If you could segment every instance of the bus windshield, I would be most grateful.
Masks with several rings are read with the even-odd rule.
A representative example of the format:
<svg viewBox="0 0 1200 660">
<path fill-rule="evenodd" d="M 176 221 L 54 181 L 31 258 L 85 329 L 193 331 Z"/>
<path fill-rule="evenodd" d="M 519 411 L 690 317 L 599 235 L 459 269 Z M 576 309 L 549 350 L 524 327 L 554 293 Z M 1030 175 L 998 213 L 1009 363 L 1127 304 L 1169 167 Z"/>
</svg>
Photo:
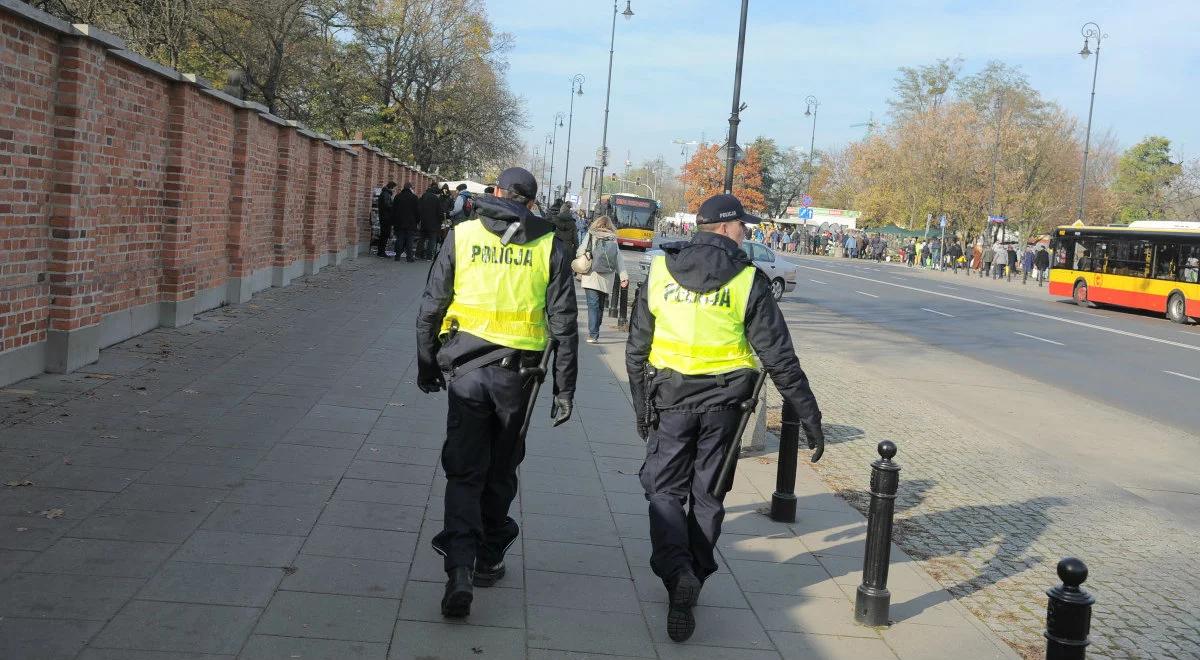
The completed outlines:
<svg viewBox="0 0 1200 660">
<path fill-rule="evenodd" d="M 656 204 L 652 200 L 616 198 L 611 201 L 611 210 L 614 222 L 618 228 L 629 228 L 652 229 L 654 216 L 656 211 Z"/>
</svg>

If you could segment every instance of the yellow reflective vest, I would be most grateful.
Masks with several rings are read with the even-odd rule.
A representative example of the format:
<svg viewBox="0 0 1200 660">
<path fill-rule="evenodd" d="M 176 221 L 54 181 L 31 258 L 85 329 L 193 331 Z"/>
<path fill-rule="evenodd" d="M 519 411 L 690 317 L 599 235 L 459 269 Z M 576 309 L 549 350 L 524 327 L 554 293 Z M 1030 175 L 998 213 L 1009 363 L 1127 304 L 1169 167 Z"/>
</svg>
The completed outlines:
<svg viewBox="0 0 1200 660">
<path fill-rule="evenodd" d="M 756 269 L 749 265 L 723 287 L 711 293 L 699 294 L 685 289 L 670 275 L 663 255 L 652 260 L 646 291 L 648 306 L 655 319 L 654 331 L 649 358 L 650 364 L 659 369 L 670 369 L 686 375 L 706 375 L 726 373 L 742 369 L 756 369 L 758 364 L 745 334 L 744 319 Z"/>
<path fill-rule="evenodd" d="M 526 244 L 505 244 L 478 220 L 474 219 L 459 224 L 454 229 L 455 270 L 453 299 L 444 317 L 440 333 L 444 337 L 452 327 L 498 345 L 521 350 L 542 351 L 547 343 L 547 330 L 545 318 L 545 300 L 550 277 L 550 266 L 554 233 L 550 232 Z"/>
</svg>

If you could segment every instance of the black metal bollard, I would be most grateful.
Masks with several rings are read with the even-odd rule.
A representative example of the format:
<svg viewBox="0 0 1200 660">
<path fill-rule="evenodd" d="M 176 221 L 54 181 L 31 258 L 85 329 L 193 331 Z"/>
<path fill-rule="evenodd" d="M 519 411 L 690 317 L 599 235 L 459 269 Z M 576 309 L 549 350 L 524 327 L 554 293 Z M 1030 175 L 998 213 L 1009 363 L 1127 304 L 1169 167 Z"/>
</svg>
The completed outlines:
<svg viewBox="0 0 1200 660">
<path fill-rule="evenodd" d="M 778 522 L 795 522 L 797 501 L 794 493 L 798 458 L 800 424 L 797 411 L 786 398 L 783 403 L 776 490 L 772 495 L 770 511 L 771 519 Z"/>
<path fill-rule="evenodd" d="M 621 287 L 619 277 L 614 279 L 614 286 L 610 299 L 609 316 L 617 318 L 617 325 L 618 329 L 625 329 L 627 324 L 628 312 L 628 287 Z"/>
<path fill-rule="evenodd" d="M 892 441 L 884 440 L 878 444 L 877 450 L 881 458 L 873 462 L 870 486 L 871 498 L 869 511 L 862 584 L 857 588 L 855 607 L 855 621 L 861 624 L 871 626 L 885 626 L 889 624 L 890 593 L 887 588 L 895 499 L 898 488 L 900 466 L 891 460 L 897 454 L 897 447 Z"/>
<path fill-rule="evenodd" d="M 1091 613 L 1095 598 L 1079 586 L 1087 579 L 1088 570 L 1083 561 L 1075 558 L 1064 558 L 1057 564 L 1057 573 L 1062 583 L 1047 590 L 1048 599 L 1046 629 L 1043 635 L 1047 638 L 1046 660 L 1083 660 L 1086 655 L 1086 648 L 1090 643 L 1088 637 L 1090 629 Z"/>
</svg>

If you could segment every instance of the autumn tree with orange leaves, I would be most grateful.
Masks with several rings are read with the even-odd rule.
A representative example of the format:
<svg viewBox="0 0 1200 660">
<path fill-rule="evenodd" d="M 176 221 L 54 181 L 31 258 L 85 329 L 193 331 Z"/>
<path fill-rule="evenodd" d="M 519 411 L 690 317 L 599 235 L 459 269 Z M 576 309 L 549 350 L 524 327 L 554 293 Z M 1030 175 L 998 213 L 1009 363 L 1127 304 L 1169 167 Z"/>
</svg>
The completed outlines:
<svg viewBox="0 0 1200 660">
<path fill-rule="evenodd" d="M 718 156 L 719 145 L 701 145 L 694 155 L 684 167 L 681 179 L 686 189 L 685 198 L 687 212 L 695 213 L 702 202 L 713 195 L 723 192 L 725 164 Z M 755 147 L 750 147 L 745 150 L 745 158 L 735 166 L 733 192 L 743 204 L 747 210 L 753 213 L 764 213 L 766 205 L 762 190 L 763 184 L 762 165 L 760 155 Z"/>
</svg>

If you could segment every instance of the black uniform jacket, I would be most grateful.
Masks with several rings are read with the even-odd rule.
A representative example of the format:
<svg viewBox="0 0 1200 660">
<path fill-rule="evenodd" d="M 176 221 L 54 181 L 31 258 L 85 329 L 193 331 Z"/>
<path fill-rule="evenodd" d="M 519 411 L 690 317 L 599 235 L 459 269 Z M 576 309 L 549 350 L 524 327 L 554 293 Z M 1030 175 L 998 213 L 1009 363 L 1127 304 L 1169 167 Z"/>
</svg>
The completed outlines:
<svg viewBox="0 0 1200 660">
<path fill-rule="evenodd" d="M 770 291 L 770 282 L 764 274 L 756 270 L 745 315 L 744 324 L 748 341 L 782 396 L 793 403 L 802 421 L 811 428 L 820 428 L 821 414 L 804 372 L 799 364 L 784 317 Z M 663 245 L 668 271 L 682 287 L 700 294 L 710 293 L 724 286 L 752 262 L 733 240 L 710 232 L 698 232 L 691 242 L 678 242 Z M 672 372 L 658 375 L 654 383 L 657 409 L 680 412 L 701 412 L 735 407 L 750 396 L 756 374 L 749 369 L 718 376 L 685 376 Z M 644 368 L 648 360 L 655 327 L 655 317 L 650 313 L 647 299 L 650 292 L 646 290 L 647 295 L 639 296 L 632 314 L 626 356 L 626 363 L 632 396 L 639 419 L 643 419 L 647 385 Z"/>
<path fill-rule="evenodd" d="M 416 322 L 419 370 L 421 375 L 432 377 L 440 370 L 448 373 L 453 367 L 493 354 L 496 360 L 521 352 L 513 349 L 496 345 L 463 331 L 458 331 L 441 343 L 438 336 L 444 316 L 453 298 L 455 269 L 455 232 L 451 229 L 431 269 Z M 549 335 L 559 342 L 553 369 L 555 395 L 573 396 L 577 377 L 577 308 L 573 275 L 570 265 L 573 255 L 555 238 L 552 251 L 549 283 L 546 294 L 546 307 Z M 554 231 L 550 223 L 533 215 L 525 206 L 506 199 L 481 196 L 475 200 L 477 217 L 492 234 L 502 237 L 512 222 L 520 221 L 520 227 L 508 242 L 522 245 Z M 489 275 L 481 271 L 480 277 Z"/>
</svg>

